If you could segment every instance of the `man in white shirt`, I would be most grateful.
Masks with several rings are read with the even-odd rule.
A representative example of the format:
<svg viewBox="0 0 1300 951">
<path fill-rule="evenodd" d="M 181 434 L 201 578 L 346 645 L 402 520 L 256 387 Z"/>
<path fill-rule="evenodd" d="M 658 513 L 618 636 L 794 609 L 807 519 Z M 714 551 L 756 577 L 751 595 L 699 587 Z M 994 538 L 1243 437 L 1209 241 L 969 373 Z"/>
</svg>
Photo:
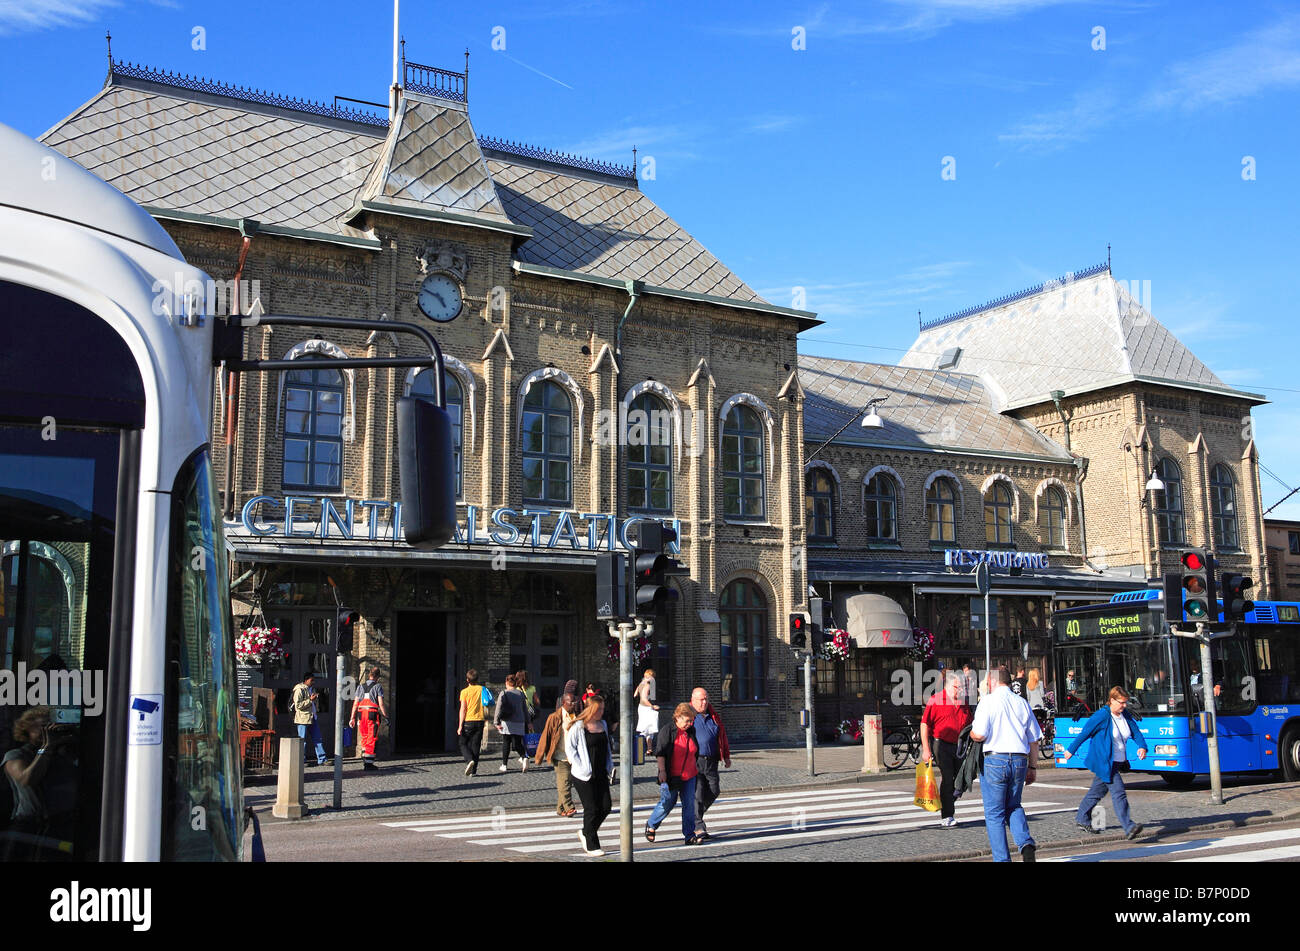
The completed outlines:
<svg viewBox="0 0 1300 951">
<path fill-rule="evenodd" d="M 989 692 L 977 705 L 970 737 L 972 741 L 984 743 L 984 765 L 980 780 L 987 832 L 995 862 L 1010 862 L 1004 827 L 1009 824 L 1017 848 L 1025 862 L 1035 862 L 1036 849 L 1021 802 L 1022 789 L 1036 779 L 1036 756 L 1031 756 L 1042 731 L 1027 702 L 1012 692 L 1010 671 L 1003 666 L 989 675 Z"/>
</svg>

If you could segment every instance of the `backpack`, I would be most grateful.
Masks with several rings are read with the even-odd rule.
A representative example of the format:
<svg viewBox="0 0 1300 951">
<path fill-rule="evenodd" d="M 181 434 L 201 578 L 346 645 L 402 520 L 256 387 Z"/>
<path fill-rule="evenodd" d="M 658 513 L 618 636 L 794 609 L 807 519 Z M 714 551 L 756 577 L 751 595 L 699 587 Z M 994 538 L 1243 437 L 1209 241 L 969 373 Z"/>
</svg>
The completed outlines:
<svg viewBox="0 0 1300 951">
<path fill-rule="evenodd" d="M 481 705 L 486 708 L 491 706 L 494 703 L 495 699 L 492 693 L 488 687 L 485 684 L 481 689 Z"/>
</svg>

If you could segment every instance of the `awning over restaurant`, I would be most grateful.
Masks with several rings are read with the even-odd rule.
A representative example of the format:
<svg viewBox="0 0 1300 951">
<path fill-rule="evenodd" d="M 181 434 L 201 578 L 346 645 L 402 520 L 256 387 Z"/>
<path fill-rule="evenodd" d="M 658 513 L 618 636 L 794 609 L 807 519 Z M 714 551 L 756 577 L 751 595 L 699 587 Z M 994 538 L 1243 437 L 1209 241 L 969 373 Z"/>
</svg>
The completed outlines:
<svg viewBox="0 0 1300 951">
<path fill-rule="evenodd" d="M 854 646 L 861 648 L 909 648 L 914 646 L 911 623 L 905 611 L 892 599 L 884 595 L 863 593 L 837 595 L 835 602 L 835 616 L 837 620 L 843 620 Z"/>
</svg>

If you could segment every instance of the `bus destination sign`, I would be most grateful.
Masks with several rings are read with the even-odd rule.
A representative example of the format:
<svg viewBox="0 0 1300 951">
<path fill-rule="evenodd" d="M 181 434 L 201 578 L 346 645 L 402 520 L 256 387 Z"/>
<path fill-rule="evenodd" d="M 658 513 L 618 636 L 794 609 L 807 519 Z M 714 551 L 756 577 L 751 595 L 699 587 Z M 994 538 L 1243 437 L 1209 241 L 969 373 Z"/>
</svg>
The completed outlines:
<svg viewBox="0 0 1300 951">
<path fill-rule="evenodd" d="M 1086 617 L 1073 617 L 1060 619 L 1057 623 L 1058 640 L 1065 641 L 1086 638 L 1105 638 L 1127 636 L 1145 636 L 1153 633 L 1150 617 L 1146 612 L 1128 611 L 1120 614 Z"/>
</svg>

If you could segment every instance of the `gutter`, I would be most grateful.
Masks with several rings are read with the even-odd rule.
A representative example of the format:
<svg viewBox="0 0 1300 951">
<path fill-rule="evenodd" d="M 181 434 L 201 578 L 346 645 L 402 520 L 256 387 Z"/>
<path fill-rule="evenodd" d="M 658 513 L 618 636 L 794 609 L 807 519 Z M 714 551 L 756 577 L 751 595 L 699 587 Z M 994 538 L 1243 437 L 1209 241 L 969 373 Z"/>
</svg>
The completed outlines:
<svg viewBox="0 0 1300 951">
<path fill-rule="evenodd" d="M 1098 567 L 1089 560 L 1086 527 L 1086 517 L 1082 485 L 1087 475 L 1087 462 L 1083 457 L 1074 455 L 1071 448 L 1070 421 L 1061 405 L 1066 393 L 1062 390 L 1053 390 L 1050 395 L 1063 424 L 1065 436 L 1065 448 L 1073 459 L 1078 473 L 1076 481 L 1075 492 L 1079 514 L 1081 542 L 1081 556 L 1084 564 L 1090 569 L 1100 574 L 1104 574 L 1104 569 Z"/>
</svg>

